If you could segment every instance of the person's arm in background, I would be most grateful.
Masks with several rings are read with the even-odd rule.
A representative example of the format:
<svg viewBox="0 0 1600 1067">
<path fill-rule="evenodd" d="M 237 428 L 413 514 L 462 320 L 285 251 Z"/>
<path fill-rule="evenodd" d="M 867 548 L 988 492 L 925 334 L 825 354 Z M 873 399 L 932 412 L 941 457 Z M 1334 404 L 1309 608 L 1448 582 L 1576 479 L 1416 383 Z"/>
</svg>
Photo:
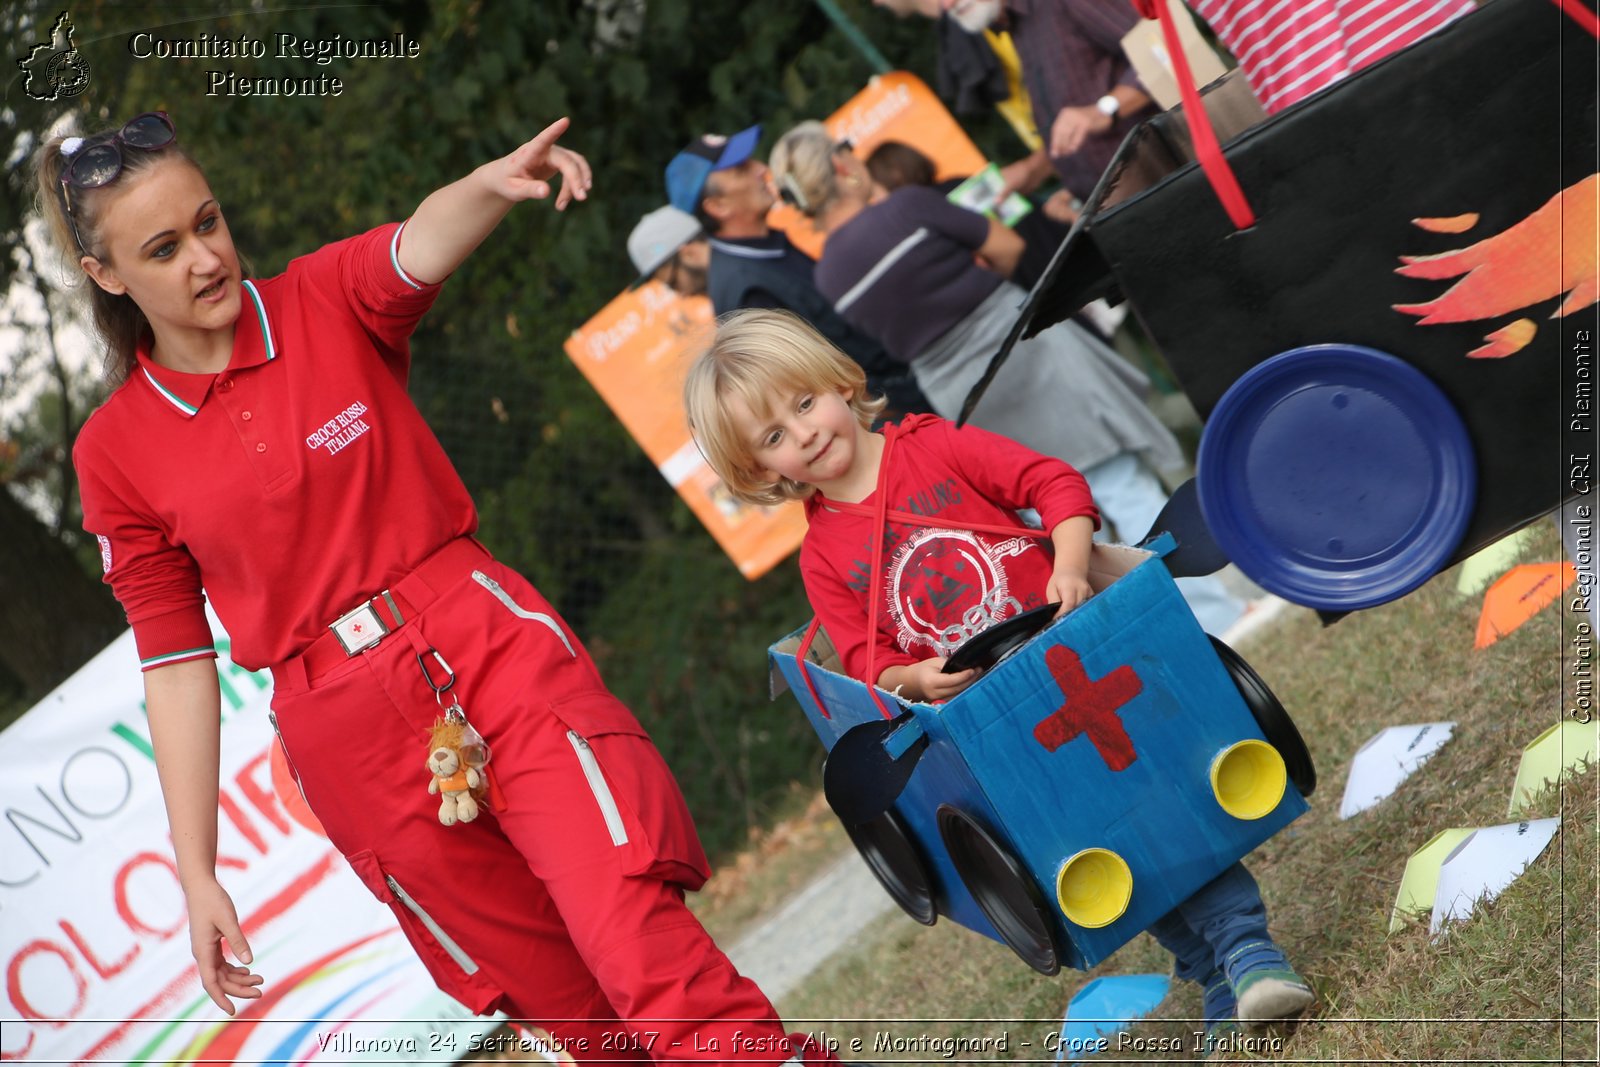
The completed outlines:
<svg viewBox="0 0 1600 1067">
<path fill-rule="evenodd" d="M 192 949 L 203 988 L 220 1009 L 231 1016 L 235 1009 L 229 998 L 253 999 L 261 997 L 262 977 L 223 958 L 223 939 L 241 964 L 249 964 L 253 957 L 241 930 L 233 902 L 216 877 L 220 727 L 220 692 L 214 659 L 192 659 L 152 669 L 143 674 L 152 744 L 175 852 L 180 883 L 186 899 Z"/>
<path fill-rule="evenodd" d="M 1108 95 L 1116 99 L 1118 106 L 1116 114 L 1109 115 L 1099 109 L 1096 101 L 1086 101 L 1082 105 L 1063 107 L 1054 118 L 1048 136 L 1050 156 L 1057 158 L 1075 153 L 1089 136 L 1108 132 L 1119 117 L 1134 115 L 1152 103 L 1129 63 L 1112 84 L 1098 89 L 1101 97 Z M 1053 0 L 1068 7 L 1066 14 L 1081 42 L 1107 56 L 1123 56 L 1122 39 L 1140 22 L 1140 17 L 1128 0 Z"/>
<path fill-rule="evenodd" d="M 1149 105 L 1152 99 L 1141 89 L 1134 85 L 1120 84 L 1109 89 L 1107 94 L 1118 101 L 1117 114 L 1107 114 L 1095 104 L 1062 108 L 1057 114 L 1050 131 L 1049 152 L 1052 157 L 1068 156 L 1077 151 L 1090 136 L 1107 132 L 1111 129 L 1118 116 L 1133 114 Z"/>
<path fill-rule="evenodd" d="M 925 227 L 948 238 L 957 245 L 970 250 L 985 266 L 1008 279 L 1015 270 L 1025 250 L 1024 240 L 1004 225 L 980 213 L 952 203 L 932 187 L 907 186 L 895 191 L 891 200 L 900 199 L 908 215 Z"/>
<path fill-rule="evenodd" d="M 1012 277 L 1026 247 L 1023 239 L 1012 230 L 996 220 L 988 219 L 988 235 L 976 253 L 991 270 L 1007 278 Z"/>
<path fill-rule="evenodd" d="M 1004 185 L 1000 195 L 1001 199 L 1013 192 L 1026 196 L 1037 190 L 1054 172 L 1049 156 L 1042 147 L 1029 155 L 999 169 Z"/>
<path fill-rule="evenodd" d="M 1041 212 L 1049 219 L 1069 226 L 1076 222 L 1081 213 L 1081 205 L 1068 189 L 1058 189 L 1047 198 L 1040 207 Z"/>
<path fill-rule="evenodd" d="M 554 178 L 561 178 L 554 207 L 562 211 L 573 199 L 586 200 L 592 180 L 589 164 L 582 156 L 555 143 L 568 127 L 569 120 L 562 117 L 509 155 L 482 165 L 463 178 L 430 194 L 418 207 L 405 227 L 398 253 L 401 269 L 424 284 L 434 284 L 449 276 L 486 237 L 517 202 L 550 197 Z"/>
</svg>

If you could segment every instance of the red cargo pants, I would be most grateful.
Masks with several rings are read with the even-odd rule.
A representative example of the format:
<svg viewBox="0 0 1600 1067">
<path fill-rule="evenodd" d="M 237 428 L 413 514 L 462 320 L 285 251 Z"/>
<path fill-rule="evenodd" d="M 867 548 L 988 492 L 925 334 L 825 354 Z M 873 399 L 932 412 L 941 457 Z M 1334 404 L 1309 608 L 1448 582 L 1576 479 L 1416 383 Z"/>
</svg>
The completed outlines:
<svg viewBox="0 0 1600 1067">
<path fill-rule="evenodd" d="M 309 805 L 366 885 L 387 904 L 439 986 L 478 1014 L 498 1009 L 543 1025 L 578 1062 L 629 1059 L 783 1062 L 794 1054 L 771 1004 L 754 983 L 739 974 L 684 904 L 684 893 L 704 884 L 709 867 L 677 783 L 633 715 L 604 686 L 584 648 L 532 586 L 468 538 L 451 543 L 394 586 L 393 610 L 404 622 L 377 645 L 347 658 L 322 646 L 275 669 L 274 715 L 285 754 Z M 491 748 L 490 768 L 504 806 L 471 822 L 445 827 L 438 820 L 439 798 L 428 793 L 428 734 L 441 709 L 418 661 L 422 654 L 437 682 L 446 678 L 434 650 L 454 673 L 453 695 Z"/>
</svg>

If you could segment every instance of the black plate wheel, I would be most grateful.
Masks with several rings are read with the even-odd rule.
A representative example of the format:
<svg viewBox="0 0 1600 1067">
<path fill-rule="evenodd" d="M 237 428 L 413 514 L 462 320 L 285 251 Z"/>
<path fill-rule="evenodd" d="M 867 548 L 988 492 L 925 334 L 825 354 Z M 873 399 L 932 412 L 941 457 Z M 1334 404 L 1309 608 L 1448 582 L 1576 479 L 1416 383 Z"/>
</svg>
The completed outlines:
<svg viewBox="0 0 1600 1067">
<path fill-rule="evenodd" d="M 1303 796 L 1310 797 L 1316 788 L 1316 772 L 1310 753 L 1293 721 L 1282 705 L 1260 677 L 1238 653 L 1214 636 L 1208 635 L 1215 650 L 1265 737 L 1283 759 L 1289 777 Z"/>
<path fill-rule="evenodd" d="M 858 851 L 881 885 L 902 910 L 922 925 L 934 925 L 937 918 L 931 880 L 920 853 L 897 814 L 891 809 L 864 823 L 846 826 L 847 832 Z"/>
<path fill-rule="evenodd" d="M 946 803 L 938 808 L 937 821 L 941 837 L 958 875 L 1002 940 L 1029 966 L 1043 975 L 1054 975 L 1060 971 L 1061 960 L 1045 899 L 1018 860 L 971 817 Z"/>
</svg>

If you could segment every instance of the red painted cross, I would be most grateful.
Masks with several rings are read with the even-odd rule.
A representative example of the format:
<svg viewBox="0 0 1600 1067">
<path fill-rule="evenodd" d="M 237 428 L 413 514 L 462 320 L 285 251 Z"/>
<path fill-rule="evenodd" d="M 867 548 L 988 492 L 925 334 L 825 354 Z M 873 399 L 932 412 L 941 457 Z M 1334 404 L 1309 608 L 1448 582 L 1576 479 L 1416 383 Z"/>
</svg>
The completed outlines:
<svg viewBox="0 0 1600 1067">
<path fill-rule="evenodd" d="M 1046 663 L 1064 696 L 1064 704 L 1034 727 L 1034 737 L 1051 753 L 1085 732 L 1111 771 L 1122 771 L 1137 758 L 1133 744 L 1116 711 L 1143 690 L 1143 683 L 1131 666 L 1124 664 L 1098 680 L 1089 679 L 1079 656 L 1068 647 L 1057 645 L 1046 652 Z"/>
</svg>

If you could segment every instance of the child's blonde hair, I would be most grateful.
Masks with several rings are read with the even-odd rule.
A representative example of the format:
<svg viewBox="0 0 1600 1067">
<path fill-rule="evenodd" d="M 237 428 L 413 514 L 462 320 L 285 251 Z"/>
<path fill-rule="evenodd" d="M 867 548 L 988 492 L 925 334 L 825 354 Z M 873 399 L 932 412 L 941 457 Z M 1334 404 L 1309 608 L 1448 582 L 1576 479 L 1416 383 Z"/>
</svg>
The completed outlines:
<svg viewBox="0 0 1600 1067">
<path fill-rule="evenodd" d="M 772 505 L 809 496 L 814 487 L 785 478 L 774 481 L 762 477 L 750 441 L 744 440 L 734 425 L 728 399 L 737 397 L 758 419 L 770 416 L 775 395 L 785 390 L 849 393 L 851 410 L 864 428 L 869 428 L 887 401 L 868 395 L 864 371 L 798 315 L 783 310 L 749 309 L 722 316 L 712 346 L 691 365 L 685 382 L 684 401 L 691 430 L 709 464 L 736 498 L 752 504 Z"/>
</svg>

